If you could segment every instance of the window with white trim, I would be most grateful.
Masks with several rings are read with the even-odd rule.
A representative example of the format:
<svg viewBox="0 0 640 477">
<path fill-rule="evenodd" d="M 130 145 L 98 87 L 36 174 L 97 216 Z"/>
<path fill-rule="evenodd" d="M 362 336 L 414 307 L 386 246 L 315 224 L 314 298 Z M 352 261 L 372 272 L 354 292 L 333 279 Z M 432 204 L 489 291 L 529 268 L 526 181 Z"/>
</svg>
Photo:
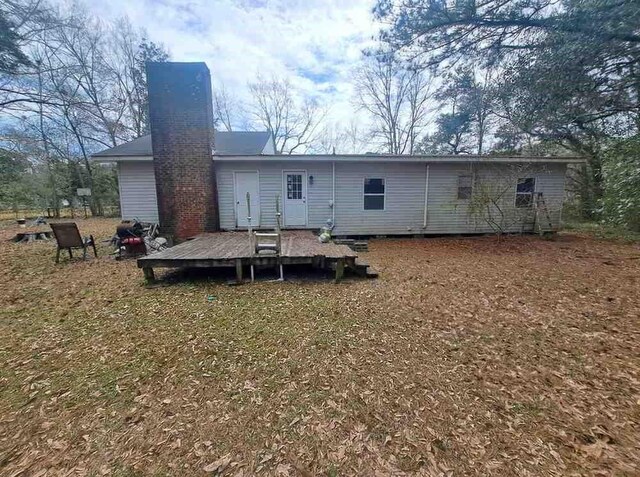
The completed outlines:
<svg viewBox="0 0 640 477">
<path fill-rule="evenodd" d="M 457 200 L 467 200 L 471 199 L 472 195 L 473 185 L 473 176 L 469 174 L 458 175 L 458 183 Z"/>
<path fill-rule="evenodd" d="M 384 210 L 385 204 L 385 178 L 366 178 L 364 181 L 364 210 Z"/>
<path fill-rule="evenodd" d="M 535 178 L 519 178 L 517 181 L 516 193 L 515 202 L 515 206 L 519 208 L 528 208 L 532 207 L 533 203 L 533 198 L 535 190 Z"/>
<path fill-rule="evenodd" d="M 292 200 L 302 200 L 302 174 L 286 174 L 287 186 L 287 199 Z"/>
</svg>

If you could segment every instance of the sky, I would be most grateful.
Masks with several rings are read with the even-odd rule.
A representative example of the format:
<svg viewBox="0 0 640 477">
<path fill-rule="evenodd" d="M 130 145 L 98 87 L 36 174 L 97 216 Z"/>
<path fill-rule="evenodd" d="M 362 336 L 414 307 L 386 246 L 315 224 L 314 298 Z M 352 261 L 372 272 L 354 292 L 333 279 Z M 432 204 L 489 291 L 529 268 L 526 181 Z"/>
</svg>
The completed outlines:
<svg viewBox="0 0 640 477">
<path fill-rule="evenodd" d="M 205 61 L 211 71 L 214 87 L 222 82 L 227 91 L 242 100 L 248 97 L 247 83 L 260 74 L 266 77 L 273 75 L 286 78 L 305 96 L 313 97 L 329 109 L 328 122 L 347 124 L 354 115 L 352 76 L 358 67 L 363 49 L 372 45 L 379 27 L 370 13 L 375 0 L 115 0 L 84 2 L 90 13 L 109 22 L 126 15 L 134 26 L 144 28 L 151 40 L 162 43 L 170 50 L 173 61 Z"/>
</svg>

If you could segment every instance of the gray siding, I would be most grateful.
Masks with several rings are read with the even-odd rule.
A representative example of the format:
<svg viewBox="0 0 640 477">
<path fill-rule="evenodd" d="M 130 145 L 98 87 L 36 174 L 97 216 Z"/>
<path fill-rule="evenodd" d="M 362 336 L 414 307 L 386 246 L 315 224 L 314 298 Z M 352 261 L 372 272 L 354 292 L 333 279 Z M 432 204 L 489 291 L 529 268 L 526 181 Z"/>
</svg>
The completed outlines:
<svg viewBox="0 0 640 477">
<path fill-rule="evenodd" d="M 565 164 L 512 165 L 495 163 L 470 165 L 450 163 L 433 163 L 429 167 L 427 226 L 423 228 L 426 172 L 426 163 L 402 163 L 336 162 L 335 235 L 480 233 L 495 231 L 488 219 L 496 220 L 505 231 L 516 232 L 531 229 L 532 210 L 515 208 L 516 181 L 518 177 L 536 177 L 536 191 L 543 192 L 555 227 L 559 226 L 564 190 Z M 308 176 L 314 176 L 313 185 L 308 185 L 307 197 L 308 207 L 308 228 L 319 229 L 332 215 L 330 204 L 332 196 L 332 166 L 330 161 L 306 162 L 217 162 L 217 173 L 221 223 L 223 229 L 234 229 L 236 225 L 233 184 L 233 171 L 259 171 L 261 203 L 261 216 L 260 227 L 270 228 L 275 225 L 275 196 L 282 193 L 282 170 L 306 170 Z M 474 194 L 484 194 L 492 198 L 498 198 L 499 210 L 493 206 L 490 218 L 484 208 L 478 207 L 478 200 L 457 200 L 458 177 L 461 173 L 474 175 Z M 364 178 L 385 178 L 385 210 L 364 210 Z"/>
<path fill-rule="evenodd" d="M 146 161 L 124 162 L 118 162 L 118 172 L 121 212 L 122 218 L 128 220 L 136 218 L 143 221 L 158 222 L 158 212 L 154 170 L 152 161 Z"/>
<path fill-rule="evenodd" d="M 235 229 L 236 223 L 234 197 L 234 171 L 259 171 L 261 210 L 259 227 L 275 228 L 275 207 L 276 195 L 283 195 L 283 170 L 305 170 L 308 178 L 313 175 L 313 185 L 307 184 L 307 194 L 308 228 L 318 229 L 326 223 L 327 219 L 331 217 L 330 203 L 332 190 L 331 162 L 270 162 L 216 162 L 216 175 L 217 179 L 220 211 L 220 224 L 222 229 L 226 230 Z"/>
<path fill-rule="evenodd" d="M 336 187 L 335 234 L 387 234 L 420 233 L 422 228 L 424 205 L 425 177 L 426 165 L 422 163 L 381 164 L 376 163 L 350 162 L 348 163 L 336 163 Z M 385 178 L 385 210 L 364 210 L 364 178 Z"/>
<path fill-rule="evenodd" d="M 536 177 L 536 191 L 543 192 L 555 229 L 559 226 L 563 198 L 566 164 L 513 165 L 492 163 L 471 165 L 448 163 L 429 164 L 427 224 L 424 228 L 424 209 L 427 166 L 423 163 L 381 164 L 356 162 L 336 164 L 336 224 L 334 235 L 381 234 L 423 234 L 476 233 L 491 232 L 495 230 L 486 219 L 495 219 L 505 231 L 514 232 L 527 231 L 533 218 L 532 209 L 519 209 L 514 206 L 517 177 Z M 363 184 L 364 178 L 385 177 L 385 211 L 363 210 Z M 458 178 L 459 174 L 471 174 L 474 178 L 474 193 L 498 199 L 499 208 L 491 208 L 491 217 L 479 204 L 478 196 L 471 200 L 457 200 Z"/>
<path fill-rule="evenodd" d="M 485 213 L 477 213 L 478 200 L 457 200 L 458 175 L 471 173 L 474 177 L 474 194 L 482 194 L 489 189 L 493 197 L 500 196 L 500 210 L 504 215 L 502 225 L 506 231 L 517 232 L 530 228 L 532 209 L 516 209 L 515 204 L 516 181 L 518 177 L 536 177 L 536 191 L 543 192 L 555 228 L 559 227 L 564 193 L 566 164 L 515 165 L 494 163 L 488 164 L 432 163 L 429 167 L 427 226 L 423 228 L 426 172 L 426 163 L 336 162 L 335 235 L 403 234 L 449 234 L 493 232 Z M 270 228 L 275 227 L 275 197 L 282 194 L 282 170 L 306 170 L 308 177 L 313 175 L 313 184 L 307 184 L 308 229 L 320 229 L 332 215 L 332 163 L 328 161 L 268 161 L 216 161 L 221 228 L 225 230 L 236 229 L 233 172 L 238 171 L 259 171 L 261 208 L 259 227 Z M 151 162 L 121 162 L 119 166 L 122 214 L 125 219 L 137 217 L 143 220 L 158 221 L 153 166 Z M 385 177 L 385 211 L 364 210 L 364 178 Z M 503 216 L 494 208 L 491 216 L 496 219 Z"/>
</svg>

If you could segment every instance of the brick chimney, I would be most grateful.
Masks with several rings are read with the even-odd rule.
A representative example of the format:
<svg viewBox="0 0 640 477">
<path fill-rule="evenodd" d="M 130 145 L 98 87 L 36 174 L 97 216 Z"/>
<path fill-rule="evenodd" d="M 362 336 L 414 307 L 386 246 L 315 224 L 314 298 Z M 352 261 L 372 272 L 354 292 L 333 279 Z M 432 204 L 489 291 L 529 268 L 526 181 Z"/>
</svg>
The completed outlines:
<svg viewBox="0 0 640 477">
<path fill-rule="evenodd" d="M 210 73 L 205 63 L 150 62 L 146 64 L 150 124 L 160 224 L 162 233 L 179 241 L 201 233 L 219 230 L 219 220 L 214 166 L 212 158 L 213 140 L 213 117 Z"/>
</svg>

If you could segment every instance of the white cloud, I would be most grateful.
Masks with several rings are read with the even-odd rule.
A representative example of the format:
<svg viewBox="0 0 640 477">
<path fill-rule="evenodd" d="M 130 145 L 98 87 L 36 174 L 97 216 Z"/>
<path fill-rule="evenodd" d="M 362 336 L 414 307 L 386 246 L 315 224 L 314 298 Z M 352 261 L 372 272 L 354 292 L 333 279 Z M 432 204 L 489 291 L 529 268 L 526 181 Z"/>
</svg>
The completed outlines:
<svg viewBox="0 0 640 477">
<path fill-rule="evenodd" d="M 111 0 L 107 2 L 86 3 L 90 13 L 109 21 L 127 15 L 134 26 L 145 28 L 153 41 L 162 42 L 168 47 L 175 61 L 205 61 L 211 71 L 214 81 L 222 81 L 230 92 L 240 98 L 247 98 L 246 83 L 260 73 L 267 76 L 273 74 L 287 78 L 305 95 L 315 97 L 330 108 L 330 120 L 347 123 L 353 116 L 351 77 L 360 60 L 362 49 L 371 44 L 378 27 L 370 14 L 374 0 L 194 0 L 186 2 L 177 0 L 146 0 L 134 2 L 127 0 Z"/>
</svg>

